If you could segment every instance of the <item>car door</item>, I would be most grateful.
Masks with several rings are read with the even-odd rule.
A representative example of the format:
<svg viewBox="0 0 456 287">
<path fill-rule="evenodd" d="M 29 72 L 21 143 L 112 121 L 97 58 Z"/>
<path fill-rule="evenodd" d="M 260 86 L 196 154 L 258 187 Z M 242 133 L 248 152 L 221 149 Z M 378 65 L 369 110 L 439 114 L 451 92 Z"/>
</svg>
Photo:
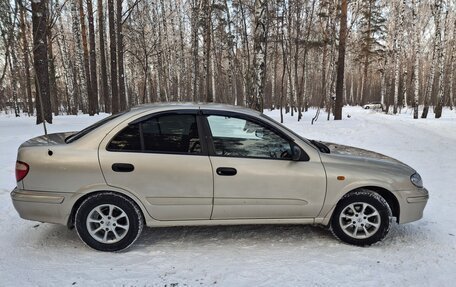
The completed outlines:
<svg viewBox="0 0 456 287">
<path fill-rule="evenodd" d="M 214 205 L 211 219 L 256 219 L 307 218 L 316 217 L 321 210 L 325 196 L 326 186 L 326 178 L 324 169 L 319 158 L 309 158 L 304 152 L 300 160 L 292 161 L 292 147 L 294 143 L 276 128 L 249 116 L 239 114 L 205 111 L 206 127 L 210 135 L 209 142 L 210 158 L 214 174 Z"/>
<path fill-rule="evenodd" d="M 141 199 L 149 213 L 155 220 L 209 220 L 212 211 L 213 189 L 212 169 L 207 153 L 205 142 L 201 141 L 201 128 L 198 122 L 197 111 L 176 111 L 147 116 L 125 124 L 113 130 L 100 145 L 99 152 L 100 164 L 107 183 L 109 185 L 124 189 Z"/>
</svg>

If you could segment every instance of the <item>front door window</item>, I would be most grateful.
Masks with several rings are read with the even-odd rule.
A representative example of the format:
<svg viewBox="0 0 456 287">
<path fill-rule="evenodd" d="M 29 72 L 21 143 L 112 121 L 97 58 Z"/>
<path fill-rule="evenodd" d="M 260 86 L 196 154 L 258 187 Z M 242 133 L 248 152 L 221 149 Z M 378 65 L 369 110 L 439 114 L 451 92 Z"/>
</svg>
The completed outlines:
<svg viewBox="0 0 456 287">
<path fill-rule="evenodd" d="M 246 119 L 233 117 L 214 115 L 208 115 L 207 119 L 211 130 L 215 154 L 218 156 L 255 158 L 272 159 L 291 159 L 291 149 L 290 142 L 270 129 L 257 123 Z"/>
</svg>

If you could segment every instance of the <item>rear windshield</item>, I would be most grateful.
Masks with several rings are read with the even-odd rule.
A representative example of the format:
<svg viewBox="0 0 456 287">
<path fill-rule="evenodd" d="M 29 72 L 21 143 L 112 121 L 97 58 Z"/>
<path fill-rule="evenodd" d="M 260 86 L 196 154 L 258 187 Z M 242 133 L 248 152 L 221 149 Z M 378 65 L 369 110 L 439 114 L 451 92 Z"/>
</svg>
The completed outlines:
<svg viewBox="0 0 456 287">
<path fill-rule="evenodd" d="M 65 143 L 70 143 L 76 141 L 90 132 L 107 123 L 116 118 L 124 114 L 125 112 L 121 113 L 109 116 L 95 123 L 76 133 L 71 135 L 65 139 Z"/>
</svg>

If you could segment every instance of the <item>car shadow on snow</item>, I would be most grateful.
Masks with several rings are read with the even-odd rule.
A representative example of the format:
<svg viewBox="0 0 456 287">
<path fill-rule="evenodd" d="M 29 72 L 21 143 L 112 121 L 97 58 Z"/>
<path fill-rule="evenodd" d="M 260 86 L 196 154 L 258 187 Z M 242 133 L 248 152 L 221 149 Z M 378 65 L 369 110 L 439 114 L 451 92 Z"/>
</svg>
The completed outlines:
<svg viewBox="0 0 456 287">
<path fill-rule="evenodd" d="M 240 247 L 267 246 L 300 246 L 309 248 L 323 246 L 346 245 L 334 237 L 329 229 L 320 226 L 304 225 L 235 225 L 233 226 L 196 226 L 176 227 L 144 228 L 142 234 L 129 250 L 139 251 L 157 246 L 164 247 L 169 246 L 173 248 L 185 248 L 192 247 L 199 248 L 207 247 L 224 248 L 228 243 Z M 69 248 L 74 249 L 87 248 L 79 238 L 75 229 L 69 229 L 65 226 L 49 224 L 38 223 L 32 226 L 27 226 L 27 230 L 23 230 L 27 237 L 28 245 L 39 247 L 64 249 Z M 423 221 L 424 225 L 419 223 L 403 225 L 393 224 L 389 234 L 383 241 L 373 246 L 388 246 L 393 247 L 404 243 L 416 245 L 420 245 L 434 241 L 439 241 L 431 233 L 427 224 Z M 30 228 L 37 236 L 30 237 Z"/>
<path fill-rule="evenodd" d="M 318 226 L 298 225 L 236 225 L 232 226 L 197 226 L 175 227 L 145 228 L 142 235 L 132 248 L 139 249 L 148 246 L 160 245 L 189 246 L 224 246 L 227 244 L 236 244 L 242 246 L 282 244 L 287 245 L 304 244 L 317 245 L 323 242 L 336 242 L 329 230 Z"/>
</svg>

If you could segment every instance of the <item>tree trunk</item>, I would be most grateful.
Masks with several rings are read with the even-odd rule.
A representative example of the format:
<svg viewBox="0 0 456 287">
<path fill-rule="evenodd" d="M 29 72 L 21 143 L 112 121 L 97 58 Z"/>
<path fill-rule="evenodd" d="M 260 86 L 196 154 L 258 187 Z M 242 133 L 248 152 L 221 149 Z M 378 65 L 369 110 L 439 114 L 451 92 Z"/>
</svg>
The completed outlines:
<svg viewBox="0 0 456 287">
<path fill-rule="evenodd" d="M 75 93 L 75 98 L 76 114 L 80 108 L 81 109 L 84 110 L 83 101 L 88 98 L 87 89 L 88 91 L 87 85 L 86 74 L 82 72 L 84 65 L 82 45 L 81 40 L 80 23 L 80 19 L 77 12 L 76 0 L 72 0 L 71 5 L 71 12 L 73 21 L 72 24 L 73 35 L 75 43 L 76 57 L 74 61 L 74 76 L 77 81 L 79 77 L 79 87 L 76 80 L 74 87 L 78 92 Z"/>
<path fill-rule="evenodd" d="M 414 34 L 412 39 L 415 57 L 414 60 L 413 82 L 414 94 L 414 99 L 413 106 L 414 110 L 413 115 L 414 119 L 418 119 L 419 97 L 419 68 L 420 46 L 420 38 L 418 24 L 417 9 L 416 4 L 416 0 L 412 0 L 412 8 L 413 20 L 412 24 L 414 29 L 412 29 Z"/>
<path fill-rule="evenodd" d="M 99 43 L 100 47 L 100 71 L 101 77 L 100 96 L 103 100 L 104 104 L 104 111 L 110 114 L 111 110 L 111 105 L 109 93 L 107 72 L 107 68 L 105 50 L 105 31 L 103 7 L 103 0 L 97 0 L 98 20 Z"/>
<path fill-rule="evenodd" d="M 98 90 L 97 67 L 96 54 L 95 37 L 94 24 L 93 9 L 92 0 L 87 0 L 87 8 L 89 31 L 89 41 L 90 51 L 89 55 L 90 65 L 90 70 L 91 96 L 89 108 L 89 114 L 94 115 L 92 114 L 99 113 L 98 96 Z M 100 2 L 102 0 L 97 0 Z"/>
<path fill-rule="evenodd" d="M 55 59 L 53 51 L 53 37 L 52 28 L 48 27 L 47 33 L 48 43 L 48 56 L 49 78 L 49 87 L 51 102 L 51 110 L 53 111 L 54 115 L 58 115 L 59 113 L 59 101 L 57 91 L 56 76 Z"/>
<path fill-rule="evenodd" d="M 33 49 L 34 65 L 36 77 L 36 82 L 35 80 L 37 95 L 37 100 L 35 101 L 36 105 L 37 115 L 36 123 L 38 124 L 46 122 L 52 123 L 52 116 L 49 86 L 48 61 L 47 40 L 46 34 L 47 24 L 47 10 L 46 1 L 36 1 L 32 1 L 32 11 L 33 33 Z"/>
<path fill-rule="evenodd" d="M 399 72 L 400 66 L 401 58 L 400 60 L 402 41 L 398 37 L 402 37 L 403 23 L 404 11 L 404 7 L 401 1 L 399 1 L 399 17 L 396 17 L 396 21 L 399 20 L 399 24 L 397 28 L 395 24 L 394 41 L 394 50 L 393 52 L 394 56 L 394 66 L 395 64 L 394 73 L 394 92 L 393 113 L 397 115 L 398 109 L 399 88 L 400 76 Z"/>
<path fill-rule="evenodd" d="M 124 59 L 123 39 L 122 28 L 122 0 L 117 0 L 117 17 L 116 21 L 117 25 L 117 43 L 118 75 L 119 93 L 119 97 L 120 111 L 124 111 L 127 107 L 125 90 Z"/>
<path fill-rule="evenodd" d="M 266 78 L 266 66 L 267 44 L 267 36 L 268 14 L 267 15 L 268 8 L 268 4 L 267 0 L 255 0 L 254 15 L 255 13 L 254 32 L 254 47 L 253 70 L 252 80 L 254 78 L 254 83 L 249 103 L 250 108 L 257 110 L 261 112 L 263 111 L 264 90 Z"/>
<path fill-rule="evenodd" d="M 118 90 L 117 79 L 118 81 L 117 74 L 117 57 L 116 40 L 115 21 L 114 0 L 108 0 L 108 11 L 109 25 L 110 47 L 110 53 L 111 63 L 110 67 L 111 73 L 111 85 L 112 103 L 111 105 L 113 114 L 117 114 L 119 111 L 119 103 Z"/>
<path fill-rule="evenodd" d="M 449 86 L 450 84 L 449 91 L 449 104 L 452 111 L 453 108 L 455 103 L 454 102 L 454 72 L 456 68 L 456 62 L 455 64 L 456 58 L 456 17 L 454 18 L 452 43 L 450 51 L 451 54 L 450 59 L 450 71 Z"/>
<path fill-rule="evenodd" d="M 28 115 L 33 115 L 34 113 L 32 93 L 31 85 L 30 64 L 29 55 L 29 51 L 27 35 L 27 28 L 25 14 L 25 8 L 20 0 L 19 0 L 20 14 L 20 24 L 22 43 L 22 50 L 24 61 L 25 76 L 27 104 L 27 111 Z"/>
<path fill-rule="evenodd" d="M 233 99 L 234 104 L 237 105 L 237 92 L 236 69 L 235 53 L 234 36 L 232 33 L 232 25 L 230 11 L 226 0 L 224 0 L 224 7 L 226 15 L 227 33 L 226 38 L 226 42 L 228 54 L 228 65 L 230 70 L 228 74 L 228 83 L 230 92 L 229 94 Z"/>
<path fill-rule="evenodd" d="M 304 112 L 308 112 L 309 100 L 307 88 L 307 79 L 308 73 L 307 64 L 307 60 L 309 48 L 308 41 L 310 36 L 312 24 L 313 23 L 315 6 L 316 0 L 313 0 L 311 6 L 310 11 L 310 15 L 306 12 L 307 17 L 306 21 L 307 29 L 306 34 L 304 39 L 305 43 L 303 54 L 301 74 L 299 98 L 302 98 L 302 104 L 304 107 Z M 302 108 L 299 109 L 298 122 L 302 117 L 302 113 L 301 115 Z"/>
<path fill-rule="evenodd" d="M 87 92 L 87 96 L 86 100 L 88 104 L 88 109 L 89 115 L 93 115 L 93 93 L 91 89 L 92 88 L 90 76 L 89 55 L 87 37 L 87 31 L 85 23 L 85 16 L 83 6 L 83 0 L 79 0 L 79 13 L 81 29 L 82 43 L 83 52 L 84 66 L 84 70 L 87 86 L 86 84 Z"/>
<path fill-rule="evenodd" d="M 444 101 L 444 78 L 445 68 L 444 70 L 445 64 L 445 53 L 446 43 L 445 39 L 447 38 L 448 19 L 448 10 L 447 10 L 445 18 L 444 33 L 443 37 L 441 34 L 441 40 L 440 47 L 438 55 L 439 75 L 438 82 L 438 88 L 437 103 L 434 111 L 435 113 L 435 118 L 439 118 L 442 116 L 442 112 Z"/>
<path fill-rule="evenodd" d="M 212 9 L 211 0 L 203 0 L 203 22 L 204 20 L 203 29 L 204 56 L 204 86 L 205 90 L 204 91 L 205 95 L 204 98 L 206 102 L 213 102 L 213 97 L 211 87 L 211 33 L 212 28 L 211 19 Z"/>
<path fill-rule="evenodd" d="M 435 22 L 435 34 L 433 48 L 433 53 L 432 60 L 431 69 L 424 101 L 424 108 L 422 113 L 421 118 L 426 118 L 429 110 L 429 103 L 431 99 L 434 86 L 434 81 L 436 66 L 438 65 L 437 61 L 440 56 L 441 42 L 440 20 L 441 4 L 441 0 L 436 0 L 434 4 L 433 11 L 434 18 Z"/>
<path fill-rule="evenodd" d="M 342 120 L 343 93 L 344 83 L 345 61 L 346 40 L 347 30 L 347 0 L 342 0 L 341 5 L 340 27 L 339 34 L 338 58 L 337 71 L 336 94 L 334 117 L 335 120 Z"/>
<path fill-rule="evenodd" d="M 10 52 L 6 60 L 9 62 L 10 74 L 10 80 L 12 99 L 14 102 L 14 106 L 15 116 L 18 117 L 20 116 L 20 112 L 18 102 L 18 87 L 17 85 L 19 77 L 18 73 L 19 71 L 17 64 L 16 47 L 16 42 L 14 38 L 13 37 L 10 47 Z"/>
<path fill-rule="evenodd" d="M 364 105 L 366 101 L 367 92 L 368 88 L 368 81 L 369 59 L 369 50 L 371 39 L 371 28 L 372 6 L 372 2 L 369 0 L 369 4 L 367 19 L 368 17 L 368 26 L 367 30 L 369 34 L 368 34 L 366 46 L 368 47 L 366 53 L 364 61 L 364 67 L 360 93 L 361 91 L 360 101 L 360 105 Z"/>
<path fill-rule="evenodd" d="M 191 31 L 192 37 L 191 35 L 192 55 L 192 101 L 200 101 L 199 92 L 199 83 L 198 85 L 199 77 L 199 57 L 198 53 L 199 43 L 198 39 L 199 21 L 200 2 L 197 0 L 192 0 L 192 8 L 191 27 Z"/>
</svg>

